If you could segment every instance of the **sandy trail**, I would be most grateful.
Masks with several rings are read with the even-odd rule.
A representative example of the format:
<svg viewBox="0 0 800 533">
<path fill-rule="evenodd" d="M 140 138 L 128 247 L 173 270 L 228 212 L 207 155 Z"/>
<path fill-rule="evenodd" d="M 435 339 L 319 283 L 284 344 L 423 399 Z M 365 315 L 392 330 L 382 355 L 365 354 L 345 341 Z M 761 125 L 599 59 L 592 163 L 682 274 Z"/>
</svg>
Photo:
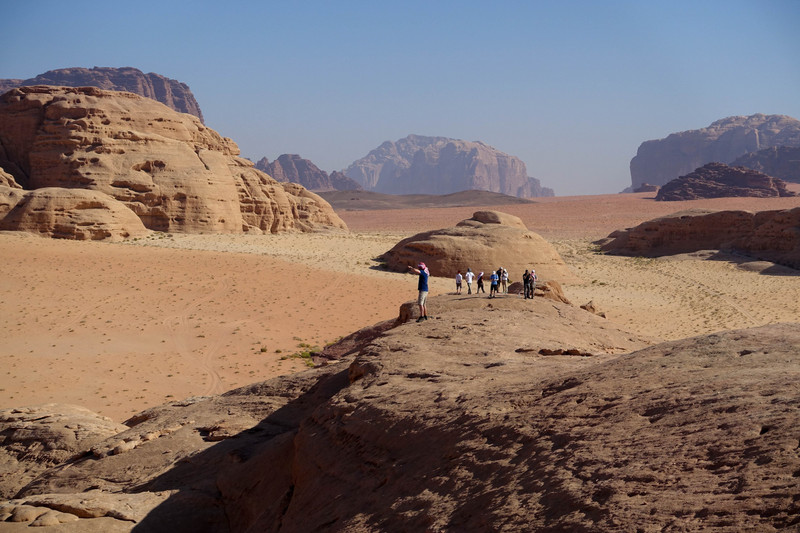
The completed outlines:
<svg viewBox="0 0 800 533">
<path fill-rule="evenodd" d="M 475 208 L 341 212 L 353 232 L 269 235 L 163 235 L 121 244 L 48 240 L 24 234 L 0 233 L 0 369 L 0 408 L 51 402 L 79 404 L 121 421 L 144 408 L 188 396 L 213 394 L 304 368 L 305 361 L 289 355 L 333 341 L 364 326 L 396 316 L 399 305 L 416 297 L 415 276 L 382 271 L 374 259 L 409 234 L 451 225 L 471 215 Z M 592 300 L 614 322 L 648 336 L 671 339 L 776 322 L 800 322 L 800 275 L 767 275 L 741 268 L 737 263 L 689 256 L 649 259 L 597 255 L 592 241 L 615 230 L 686 208 L 737 209 L 782 209 L 800 206 L 800 199 L 733 199 L 659 204 L 642 195 L 600 196 L 546 199 L 536 204 L 499 208 L 516 215 L 551 242 L 582 282 L 564 286 L 567 295 L 577 306 Z M 431 278 L 431 293 L 453 292 L 455 286 L 450 278 Z M 511 272 L 512 282 L 522 274 Z"/>
</svg>

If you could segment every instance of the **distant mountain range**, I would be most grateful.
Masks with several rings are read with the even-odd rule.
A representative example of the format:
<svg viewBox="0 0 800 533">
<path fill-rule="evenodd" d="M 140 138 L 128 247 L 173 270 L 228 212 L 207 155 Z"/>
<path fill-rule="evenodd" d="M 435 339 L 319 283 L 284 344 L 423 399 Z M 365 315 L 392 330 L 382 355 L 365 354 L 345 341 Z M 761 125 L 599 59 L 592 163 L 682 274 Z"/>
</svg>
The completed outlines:
<svg viewBox="0 0 800 533">
<path fill-rule="evenodd" d="M 800 148 L 800 121 L 789 116 L 756 114 L 748 116 L 735 116 L 719 120 L 705 128 L 674 133 L 662 139 L 646 141 L 639 146 L 637 154 L 630 162 L 632 188 L 636 189 L 645 183 L 663 185 L 674 179 L 688 174 L 708 163 L 716 162 L 746 166 L 788 181 L 800 182 L 800 168 L 794 159 L 800 159 L 784 150 L 771 152 L 772 148 L 785 147 Z M 772 175 L 767 168 L 774 169 L 781 168 L 781 175 Z M 756 157 L 748 154 L 764 152 Z"/>
<path fill-rule="evenodd" d="M 0 79 L 0 94 L 16 87 L 42 85 L 76 87 L 95 87 L 107 90 L 131 92 L 158 101 L 179 112 L 192 114 L 203 121 L 203 116 L 199 106 L 188 85 L 155 73 L 146 74 L 136 68 L 130 67 L 115 68 L 111 67 L 95 67 L 91 69 L 79 67 L 52 70 L 29 79 Z"/>
<path fill-rule="evenodd" d="M 330 174 L 320 169 L 310 161 L 295 154 L 283 154 L 276 160 L 270 163 L 267 158 L 263 158 L 254 164 L 257 169 L 267 173 L 279 182 L 289 182 L 298 183 L 310 190 L 315 191 L 348 190 L 361 190 L 361 185 L 339 172 L 335 171 Z"/>
</svg>

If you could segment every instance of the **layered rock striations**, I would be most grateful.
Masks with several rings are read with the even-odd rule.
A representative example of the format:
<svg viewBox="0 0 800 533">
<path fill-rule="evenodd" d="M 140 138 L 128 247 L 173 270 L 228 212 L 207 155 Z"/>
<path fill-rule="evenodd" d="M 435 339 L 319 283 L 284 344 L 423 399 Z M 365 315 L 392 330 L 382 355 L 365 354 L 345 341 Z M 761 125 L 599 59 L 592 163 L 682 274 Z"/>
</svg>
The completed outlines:
<svg viewBox="0 0 800 533">
<path fill-rule="evenodd" d="M 398 323 L 362 344 L 339 363 L 237 389 L 220 396 L 187 399 L 148 409 L 126 421 L 127 429 L 84 448 L 84 453 L 36 473 L 34 480 L 5 478 L 3 492 L 17 498 L 0 506 L 5 516 L 33 520 L 55 509 L 81 519 L 76 530 L 89 531 L 95 519 L 113 531 L 387 531 L 633 531 L 645 524 L 654 530 L 784 530 L 796 528 L 800 487 L 793 476 L 800 468 L 797 446 L 800 329 L 793 323 L 716 334 L 655 345 L 583 309 L 543 299 L 498 298 L 489 305 L 482 299 L 440 296 L 429 300 L 438 318 L 421 323 Z M 20 459 L 35 461 L 35 453 Z"/>
<path fill-rule="evenodd" d="M 647 141 L 640 145 L 636 155 L 630 162 L 632 188 L 635 189 L 645 183 L 663 185 L 675 178 L 687 174 L 709 162 L 731 163 L 742 155 L 772 147 L 783 146 L 800 147 L 800 121 L 789 116 L 755 114 L 757 115 L 729 117 L 715 122 L 705 128 L 671 134 L 663 139 Z"/>
<path fill-rule="evenodd" d="M 91 69 L 77 67 L 52 70 L 29 79 L 0 79 L 0 94 L 14 88 L 24 86 L 44 85 L 78 87 L 95 87 L 106 90 L 131 92 L 158 101 L 179 112 L 192 114 L 203 121 L 203 116 L 199 106 L 188 85 L 155 73 L 144 73 L 136 68 L 128 67 L 117 68 L 107 67 L 95 67 Z"/>
<path fill-rule="evenodd" d="M 470 267 L 476 275 L 483 270 L 487 281 L 491 272 L 501 267 L 508 270 L 511 280 L 521 280 L 524 271 L 534 268 L 540 280 L 550 280 L 558 282 L 571 282 L 577 280 L 552 245 L 536 233 L 529 231 L 518 217 L 495 211 L 477 211 L 472 218 L 460 222 L 454 227 L 420 233 L 399 242 L 382 256 L 388 268 L 400 272 L 408 272 L 408 266 L 415 266 L 421 261 L 427 265 L 432 276 L 454 277 L 459 269 L 463 273 Z"/>
<path fill-rule="evenodd" d="M 134 94 L 102 90 L 89 87 L 77 88 L 36 86 L 13 89 L 0 97 L 0 165 L 26 190 L 50 187 L 91 190 L 122 203 L 140 218 L 146 228 L 161 231 L 225 233 L 307 230 L 323 227 L 346 228 L 324 199 L 296 184 L 281 184 L 254 168 L 251 162 L 239 157 L 239 150 L 235 143 L 206 127 L 195 116 L 176 112 L 157 102 Z"/>
<path fill-rule="evenodd" d="M 349 190 L 358 190 L 362 188 L 358 183 L 339 172 L 334 172 L 330 176 L 324 171 L 320 169 L 310 161 L 295 154 L 283 154 L 276 160 L 270 163 L 265 157 L 255 163 L 255 168 L 268 174 L 279 182 L 291 182 L 299 184 L 308 189 L 314 191 Z"/>
<path fill-rule="evenodd" d="M 437 137 L 411 135 L 396 142 L 387 141 L 364 157 L 350 165 L 343 173 L 363 185 L 366 190 L 392 194 L 445 194 L 474 189 L 496 192 L 518 197 L 553 196 L 552 189 L 542 187 L 538 179 L 528 177 L 525 164 L 518 158 L 504 153 L 482 142 L 473 142 Z"/>
<path fill-rule="evenodd" d="M 707 164 L 691 173 L 670 181 L 658 190 L 655 199 L 659 201 L 674 201 L 710 198 L 737 197 L 754 197 L 763 198 L 795 196 L 795 193 L 788 190 L 784 181 L 745 167 L 733 167 L 720 163 L 713 162 Z"/>
<path fill-rule="evenodd" d="M 800 269 L 800 207 L 788 210 L 753 212 L 741 211 L 726 211 L 712 212 L 700 210 L 690 210 L 645 222 L 633 228 L 615 232 L 599 242 L 602 251 L 614 254 L 650 257 L 694 252 L 702 250 L 723 250 L 762 260 Z"/>
<path fill-rule="evenodd" d="M 751 152 L 736 159 L 732 164 L 734 166 L 743 166 L 789 182 L 800 183 L 800 147 L 792 146 L 780 146 L 769 148 L 755 152 Z"/>
</svg>

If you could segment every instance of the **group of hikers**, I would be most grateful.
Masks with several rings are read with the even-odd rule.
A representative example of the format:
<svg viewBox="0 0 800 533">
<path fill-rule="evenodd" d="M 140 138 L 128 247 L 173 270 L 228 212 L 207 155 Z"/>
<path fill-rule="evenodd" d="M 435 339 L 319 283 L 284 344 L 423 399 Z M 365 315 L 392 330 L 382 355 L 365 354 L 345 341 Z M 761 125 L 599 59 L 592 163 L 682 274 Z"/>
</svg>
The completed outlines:
<svg viewBox="0 0 800 533">
<path fill-rule="evenodd" d="M 468 291 L 467 294 L 472 294 L 472 284 L 474 279 L 477 283 L 476 294 L 481 292 L 485 293 L 484 282 L 484 272 L 482 271 L 476 276 L 469 267 L 463 276 L 459 269 L 455 277 L 456 287 L 456 294 L 462 294 L 462 282 L 466 282 Z M 508 271 L 504 267 L 500 267 L 496 270 L 491 272 L 489 277 L 490 285 L 490 290 L 489 297 L 494 298 L 499 292 L 508 293 L 509 277 Z M 529 271 L 526 269 L 523 275 L 524 299 L 533 298 L 537 278 L 534 268 Z"/>
<path fill-rule="evenodd" d="M 416 322 L 428 320 L 426 300 L 428 293 L 428 279 L 430 272 L 424 262 L 419 262 L 416 268 L 409 265 L 408 269 L 419 276 L 418 287 L 418 303 L 420 315 Z M 467 284 L 468 294 L 472 294 L 472 283 L 476 282 L 476 289 L 475 294 L 486 292 L 484 286 L 484 274 L 482 270 L 477 276 L 468 268 L 463 276 L 460 269 L 455 276 L 456 286 L 456 294 L 461 294 L 463 281 Z M 489 298 L 493 298 L 502 291 L 502 293 L 508 293 L 509 273 L 505 268 L 501 267 L 491 273 L 489 277 L 490 287 Z M 534 297 L 537 278 L 535 269 L 531 268 L 530 272 L 526 269 L 522 277 L 525 299 Z"/>
</svg>

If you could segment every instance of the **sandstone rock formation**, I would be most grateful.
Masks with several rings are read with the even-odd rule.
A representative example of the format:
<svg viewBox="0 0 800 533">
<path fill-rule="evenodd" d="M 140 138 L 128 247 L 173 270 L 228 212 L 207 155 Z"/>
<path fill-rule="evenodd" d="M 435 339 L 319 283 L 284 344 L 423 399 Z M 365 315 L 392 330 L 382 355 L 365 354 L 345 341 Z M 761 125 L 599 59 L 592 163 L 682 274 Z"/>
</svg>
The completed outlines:
<svg viewBox="0 0 800 533">
<path fill-rule="evenodd" d="M 647 183 L 643 183 L 643 184 L 631 191 L 635 193 L 650 192 L 657 192 L 661 187 Z"/>
<path fill-rule="evenodd" d="M 366 190 L 392 194 L 444 194 L 473 189 L 491 191 L 519 197 L 554 196 L 552 189 L 542 188 L 538 179 L 528 177 L 525 164 L 520 160 L 481 142 L 471 142 L 440 137 L 409 136 L 396 142 L 387 141 L 364 157 L 350 165 L 343 173 L 363 185 Z"/>
<path fill-rule="evenodd" d="M 476 274 L 484 270 L 487 280 L 491 271 L 502 267 L 508 270 L 512 281 L 521 278 L 525 269 L 535 268 L 540 279 L 564 282 L 577 280 L 552 246 L 539 235 L 528 230 L 518 217 L 494 211 L 478 211 L 469 219 L 459 222 L 455 227 L 425 232 L 404 239 L 383 255 L 382 259 L 390 270 L 407 273 L 409 265 L 415 266 L 421 261 L 425 262 L 433 276 L 453 277 L 458 270 L 465 271 L 470 267 Z"/>
<path fill-rule="evenodd" d="M 674 133 L 663 139 L 647 141 L 640 145 L 636 155 L 630 162 L 631 181 L 634 189 L 646 182 L 657 185 L 663 185 L 673 179 L 689 173 L 707 163 L 716 161 L 728 164 L 745 154 L 776 146 L 800 146 L 800 121 L 789 116 L 755 114 L 757 115 L 729 117 L 715 122 L 706 128 Z"/>
<path fill-rule="evenodd" d="M 118 241 L 133 237 L 142 237 L 149 233 L 135 213 L 120 202 L 101 192 L 88 190 L 50 187 L 26 192 L 0 220 L 0 230 L 11 231 L 23 231 L 49 237 L 76 240 L 101 240 Z M 4 210 L 0 200 L 0 213 Z"/>
<path fill-rule="evenodd" d="M 221 396 L 189 399 L 147 410 L 126 422 L 128 429 L 92 447 L 90 454 L 50 468 L 20 490 L 14 500 L 2 506 L 8 514 L 40 515 L 53 508 L 79 516 L 86 532 L 94 520 L 112 520 L 136 531 L 384 531 L 633 531 L 645 524 L 654 530 L 782 530 L 796 527 L 800 489 L 793 476 L 800 468 L 796 430 L 798 422 L 800 328 L 790 324 L 727 332 L 655 345 L 576 307 L 545 300 L 432 298 L 437 318 L 423 323 L 398 324 L 338 363 L 234 390 Z"/>
<path fill-rule="evenodd" d="M 271 163 L 264 157 L 255 164 L 255 168 L 268 174 L 279 182 L 291 182 L 299 184 L 312 191 L 349 190 L 357 190 L 362 188 L 358 183 L 339 172 L 335 172 L 329 176 L 326 172 L 320 169 L 310 161 L 302 158 L 298 155 L 288 154 L 283 154 Z"/>
<path fill-rule="evenodd" d="M 105 67 L 95 67 L 91 69 L 76 67 L 52 70 L 29 79 L 0 79 L 0 94 L 17 87 L 26 86 L 43 85 L 77 87 L 95 87 L 106 90 L 131 92 L 160 102 L 176 111 L 191 114 L 197 117 L 203 122 L 203 116 L 199 106 L 188 85 L 155 73 L 146 74 L 136 68 L 128 67 L 117 68 Z"/>
<path fill-rule="evenodd" d="M 323 199 L 298 185 L 279 183 L 252 167 L 252 163 L 240 157 L 236 143 L 203 126 L 194 116 L 173 111 L 162 104 L 133 94 L 96 89 L 36 86 L 13 89 L 0 97 L 0 165 L 26 189 L 49 187 L 82 188 L 104 193 L 122 203 L 137 215 L 148 229 L 164 231 L 225 233 L 311 230 L 320 227 L 346 228 L 344 224 Z"/>
<path fill-rule="evenodd" d="M 0 497 L 10 498 L 22 487 L 48 468 L 78 458 L 96 444 L 128 428 L 79 406 L 56 404 L 46 404 L 32 407 L 0 410 Z"/>
<path fill-rule="evenodd" d="M 1 168 L 0 169 L 0 187 L 5 187 L 21 189 L 22 188 L 15 180 L 13 176 Z"/>
<path fill-rule="evenodd" d="M 602 251 L 615 254 L 651 257 L 693 252 L 701 250 L 721 250 L 733 252 L 757 259 L 800 269 L 800 207 L 791 210 L 765 211 L 754 213 L 743 211 L 722 211 L 714 212 L 699 210 L 683 211 L 667 217 L 662 217 L 643 223 L 636 227 L 612 233 L 609 237 L 598 242 Z"/>
<path fill-rule="evenodd" d="M 735 197 L 762 197 L 760 198 L 795 196 L 794 192 L 788 191 L 784 181 L 745 167 L 733 167 L 720 163 L 713 162 L 697 169 L 693 172 L 670 181 L 660 188 L 655 199 L 659 201 L 675 201 L 708 198 Z"/>
<path fill-rule="evenodd" d="M 736 159 L 732 164 L 734 166 L 741 166 L 753 169 L 782 180 L 795 183 L 800 183 L 800 147 L 792 146 L 779 146 L 764 149 L 757 152 L 751 152 Z"/>
</svg>

